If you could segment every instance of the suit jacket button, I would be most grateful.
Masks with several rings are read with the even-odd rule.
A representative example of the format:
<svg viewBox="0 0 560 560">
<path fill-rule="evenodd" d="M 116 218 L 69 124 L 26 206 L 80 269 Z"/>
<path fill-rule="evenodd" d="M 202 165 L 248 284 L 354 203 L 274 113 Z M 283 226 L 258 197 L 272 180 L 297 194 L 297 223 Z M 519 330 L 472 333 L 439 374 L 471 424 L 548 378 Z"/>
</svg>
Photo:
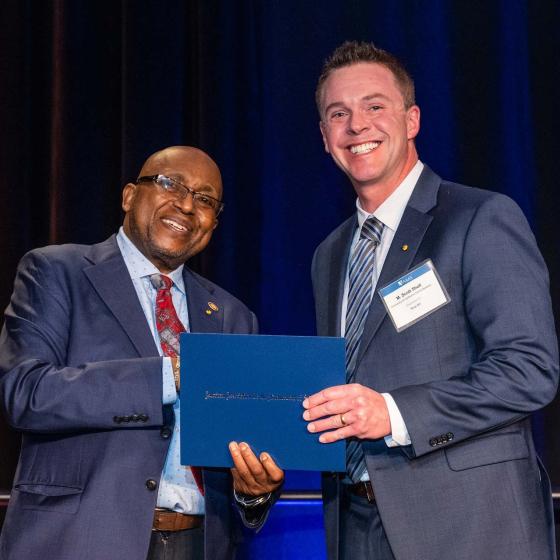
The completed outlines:
<svg viewBox="0 0 560 560">
<path fill-rule="evenodd" d="M 160 434 L 162 438 L 167 439 L 171 436 L 172 431 L 171 430 L 168 426 L 164 426 L 160 431 Z"/>
<path fill-rule="evenodd" d="M 130 416 L 126 415 L 121 417 L 122 422 L 130 422 Z"/>
<path fill-rule="evenodd" d="M 134 422 L 138 422 L 139 420 L 139 415 L 137 414 L 133 414 L 130 418 L 131 421 Z"/>
<path fill-rule="evenodd" d="M 149 420 L 149 416 L 144 414 L 140 414 L 139 416 L 139 420 L 142 422 L 147 422 Z"/>
<path fill-rule="evenodd" d="M 157 486 L 157 482 L 156 481 L 152 479 L 148 479 L 145 484 L 148 490 L 152 491 L 156 490 Z"/>
<path fill-rule="evenodd" d="M 113 422 L 116 423 L 121 423 L 122 421 L 122 417 L 118 416 L 115 415 L 113 418 Z"/>
<path fill-rule="evenodd" d="M 449 432 L 446 434 L 448 441 L 452 441 L 454 437 L 454 434 L 451 432 Z"/>
<path fill-rule="evenodd" d="M 429 441 L 430 446 L 434 447 L 437 446 L 437 439 L 435 438 L 431 438 Z"/>
</svg>

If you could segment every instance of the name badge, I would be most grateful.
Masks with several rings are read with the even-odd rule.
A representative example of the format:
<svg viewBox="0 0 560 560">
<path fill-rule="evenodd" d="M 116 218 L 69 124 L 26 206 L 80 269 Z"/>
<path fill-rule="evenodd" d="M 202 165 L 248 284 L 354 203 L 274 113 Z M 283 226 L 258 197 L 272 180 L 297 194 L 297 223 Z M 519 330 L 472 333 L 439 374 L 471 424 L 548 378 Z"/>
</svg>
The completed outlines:
<svg viewBox="0 0 560 560">
<path fill-rule="evenodd" d="M 378 291 L 397 332 L 404 330 L 450 302 L 450 298 L 431 260 L 428 259 L 416 267 Z"/>
</svg>

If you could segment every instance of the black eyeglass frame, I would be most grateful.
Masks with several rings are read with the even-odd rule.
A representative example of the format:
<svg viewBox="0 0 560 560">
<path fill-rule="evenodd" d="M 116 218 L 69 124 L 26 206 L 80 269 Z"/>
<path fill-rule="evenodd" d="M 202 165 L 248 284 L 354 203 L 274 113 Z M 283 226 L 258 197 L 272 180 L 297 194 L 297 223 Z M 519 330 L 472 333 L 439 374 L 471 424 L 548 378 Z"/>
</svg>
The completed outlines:
<svg viewBox="0 0 560 560">
<path fill-rule="evenodd" d="M 214 211 L 216 218 L 223 210 L 225 205 L 222 201 L 203 192 L 196 191 L 192 189 L 172 178 L 162 174 L 158 174 L 156 175 L 137 177 L 135 184 L 153 182 L 160 186 L 168 193 L 169 189 L 163 181 L 168 182 L 179 187 L 186 194 L 179 194 L 180 198 L 185 198 L 189 194 L 192 196 L 195 203 L 204 199 L 209 199 L 217 204 L 215 208 L 210 205 L 208 208 Z"/>
</svg>

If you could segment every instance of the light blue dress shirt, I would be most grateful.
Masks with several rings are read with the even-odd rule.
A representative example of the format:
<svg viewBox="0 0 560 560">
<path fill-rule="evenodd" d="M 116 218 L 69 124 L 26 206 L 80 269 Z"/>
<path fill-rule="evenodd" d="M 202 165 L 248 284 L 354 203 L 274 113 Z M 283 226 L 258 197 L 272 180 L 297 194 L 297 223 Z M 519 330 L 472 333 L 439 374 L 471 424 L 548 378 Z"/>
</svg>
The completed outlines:
<svg viewBox="0 0 560 560">
<path fill-rule="evenodd" d="M 175 425 L 159 487 L 157 506 L 188 514 L 204 514 L 204 499 L 197 486 L 190 468 L 180 465 L 180 439 L 179 435 L 180 417 L 180 400 L 175 388 L 171 359 L 164 356 L 162 369 L 163 385 L 163 404 L 172 404 L 175 416 Z M 150 280 L 150 276 L 160 272 L 155 265 L 148 260 L 128 238 L 121 227 L 117 235 L 117 242 L 159 352 L 162 356 L 162 351 L 156 325 L 155 310 L 156 291 Z M 166 275 L 174 281 L 171 290 L 172 299 L 179 318 L 186 330 L 189 331 L 187 300 L 182 273 L 183 265 Z"/>
</svg>

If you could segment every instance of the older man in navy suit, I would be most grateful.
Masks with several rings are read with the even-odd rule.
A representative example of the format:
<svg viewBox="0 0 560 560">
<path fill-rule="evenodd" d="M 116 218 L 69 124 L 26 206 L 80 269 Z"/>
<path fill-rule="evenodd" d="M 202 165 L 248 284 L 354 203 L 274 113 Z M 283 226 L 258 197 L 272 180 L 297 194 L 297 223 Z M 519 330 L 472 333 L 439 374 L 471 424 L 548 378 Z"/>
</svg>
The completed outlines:
<svg viewBox="0 0 560 560">
<path fill-rule="evenodd" d="M 0 543 L 1 560 L 83 560 L 230 559 L 240 534 L 239 517 L 250 527 L 261 526 L 284 476 L 266 452 L 256 459 L 247 444 L 231 442 L 230 449 L 236 467 L 231 470 L 189 468 L 180 465 L 178 427 L 180 384 L 177 338 L 182 329 L 197 332 L 256 333 L 256 317 L 237 299 L 184 266 L 184 262 L 207 247 L 222 207 L 222 183 L 218 166 L 202 151 L 188 147 L 170 147 L 151 156 L 145 163 L 136 182 L 124 186 L 122 204 L 126 219 L 119 233 L 101 244 L 52 246 L 32 251 L 21 260 L 0 343 L 0 398 L 10 424 L 23 433 L 21 454 Z"/>
<path fill-rule="evenodd" d="M 505 196 L 444 181 L 418 159 L 415 142 L 420 126 L 420 111 L 414 100 L 413 80 L 396 58 L 370 44 L 350 42 L 340 46 L 326 62 L 316 91 L 325 148 L 352 183 L 357 196 L 357 213 L 332 232 L 315 252 L 312 270 L 319 335 L 346 336 L 348 384 L 323 390 L 304 401 L 309 431 L 319 433 L 323 443 L 347 439 L 347 473 L 324 475 L 325 519 L 329 558 L 349 560 L 518 560 L 555 558 L 551 496 L 548 478 L 533 448 L 530 414 L 546 405 L 555 395 L 558 378 L 557 344 L 551 308 L 547 270 L 525 218 L 515 203 Z"/>
</svg>

